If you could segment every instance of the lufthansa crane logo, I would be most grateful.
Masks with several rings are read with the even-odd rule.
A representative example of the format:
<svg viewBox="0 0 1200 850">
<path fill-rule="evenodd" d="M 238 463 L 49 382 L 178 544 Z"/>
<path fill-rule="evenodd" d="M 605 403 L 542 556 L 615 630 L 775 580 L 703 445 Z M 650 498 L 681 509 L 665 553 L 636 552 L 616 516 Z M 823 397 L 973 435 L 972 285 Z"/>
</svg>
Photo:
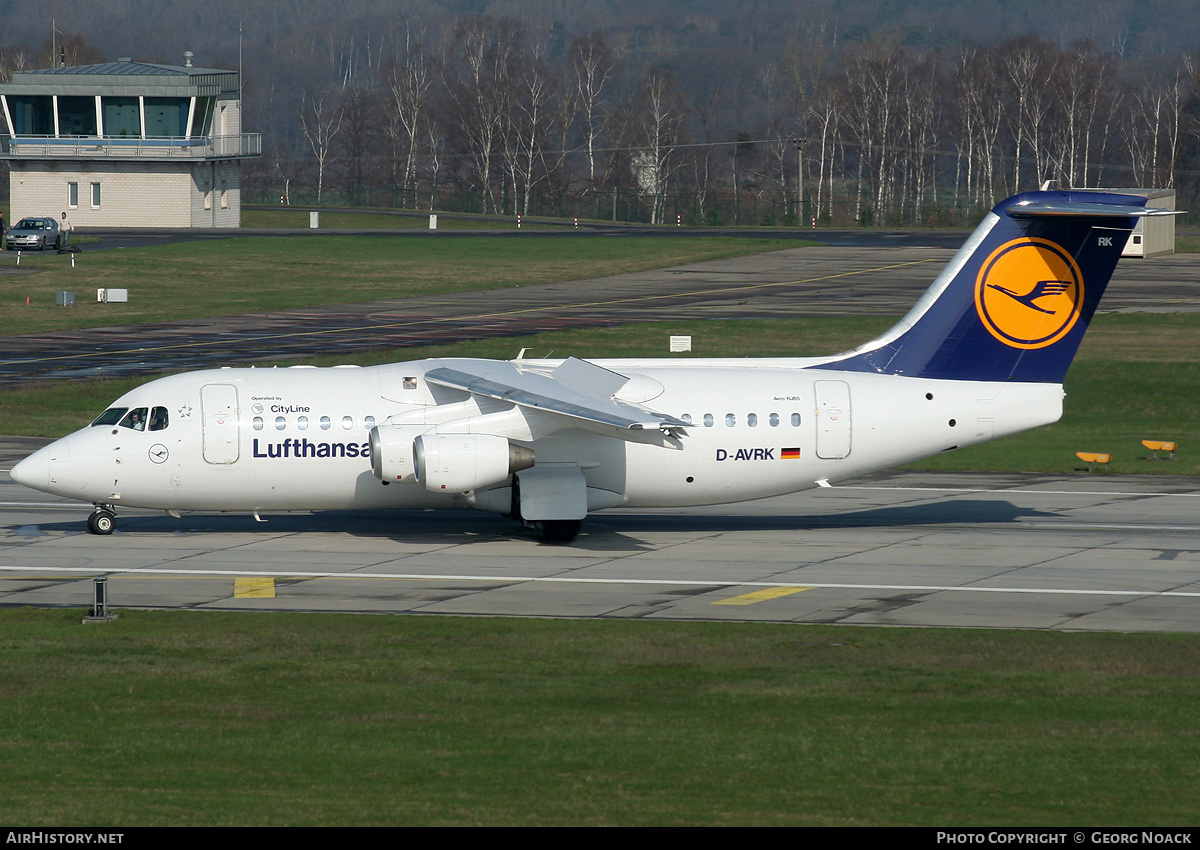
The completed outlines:
<svg viewBox="0 0 1200 850">
<path fill-rule="evenodd" d="M 1009 346 L 1022 349 L 1037 349 L 1052 345 L 1067 335 L 1079 317 L 1084 295 L 1084 279 L 1074 258 L 1056 243 L 1040 238 L 1024 238 L 1008 242 L 996 249 L 984 262 L 978 274 L 975 290 L 975 302 L 979 316 L 985 327 L 995 338 Z"/>
</svg>

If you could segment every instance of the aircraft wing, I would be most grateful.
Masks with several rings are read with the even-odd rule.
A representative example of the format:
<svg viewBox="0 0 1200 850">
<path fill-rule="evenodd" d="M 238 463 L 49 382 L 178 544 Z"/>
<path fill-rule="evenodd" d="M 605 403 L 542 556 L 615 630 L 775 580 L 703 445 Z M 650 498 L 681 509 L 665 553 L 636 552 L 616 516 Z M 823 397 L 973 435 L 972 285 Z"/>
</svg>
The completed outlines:
<svg viewBox="0 0 1200 850">
<path fill-rule="evenodd" d="M 673 431 L 690 427 L 687 422 L 638 405 L 613 398 L 630 379 L 626 376 L 577 358 L 570 358 L 551 371 L 531 369 L 515 362 L 472 360 L 432 369 L 425 374 L 426 382 L 556 415 L 614 428 L 618 431 Z"/>
</svg>

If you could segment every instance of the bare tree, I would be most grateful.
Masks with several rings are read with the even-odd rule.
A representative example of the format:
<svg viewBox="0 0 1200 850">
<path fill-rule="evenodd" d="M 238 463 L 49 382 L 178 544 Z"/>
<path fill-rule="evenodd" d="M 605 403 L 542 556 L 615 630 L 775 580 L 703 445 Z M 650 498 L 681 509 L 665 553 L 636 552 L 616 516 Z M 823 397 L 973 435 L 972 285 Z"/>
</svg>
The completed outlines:
<svg viewBox="0 0 1200 850">
<path fill-rule="evenodd" d="M 429 101 L 432 80 L 422 43 L 412 44 L 406 34 L 405 55 L 387 73 L 385 83 L 388 99 L 384 130 L 391 148 L 391 180 L 397 194 L 401 187 L 412 191 L 413 203 L 415 207 L 415 183 L 419 140 L 424 132 L 423 124 Z"/>
<path fill-rule="evenodd" d="M 605 115 L 602 108 L 602 94 L 613 69 L 612 51 L 608 47 L 601 31 L 593 31 L 586 36 L 576 39 L 572 45 L 572 68 L 583 128 L 583 142 L 587 158 L 589 184 L 594 187 L 596 183 L 596 147 L 605 130 Z"/>
<path fill-rule="evenodd" d="M 518 57 L 511 108 L 502 117 L 504 129 L 502 146 L 505 165 L 508 173 L 514 201 L 519 200 L 521 213 L 529 214 L 533 188 L 547 176 L 545 157 L 547 139 L 551 132 L 552 122 L 563 113 L 554 109 L 554 103 L 569 103 L 570 99 L 557 83 L 549 68 L 546 57 L 547 42 L 539 39 Z"/>
<path fill-rule="evenodd" d="M 1010 130 L 1015 142 L 1012 191 L 1020 191 L 1024 188 L 1036 188 L 1048 177 L 1049 161 L 1047 146 L 1047 118 L 1052 108 L 1051 80 L 1056 76 L 1058 59 L 1051 46 L 1033 37 L 1024 37 L 1001 46 L 1003 66 L 1016 100 L 1007 113 Z M 1032 157 L 1033 169 L 1032 180 L 1022 180 L 1022 169 L 1028 156 Z"/>
<path fill-rule="evenodd" d="M 1057 78 L 1058 86 L 1056 93 L 1062 120 L 1056 135 L 1057 158 L 1060 177 L 1069 186 L 1088 185 L 1092 162 L 1091 158 L 1099 129 L 1098 124 L 1110 117 L 1116 105 L 1112 92 L 1111 67 L 1108 60 L 1090 42 L 1077 43 L 1063 58 Z"/>
<path fill-rule="evenodd" d="M 492 162 L 503 130 L 504 118 L 512 107 L 514 70 L 512 58 L 521 40 L 522 30 L 512 21 L 495 22 L 486 17 L 475 17 L 460 21 L 453 38 L 444 68 L 443 80 L 448 97 L 455 107 L 457 123 L 466 140 L 483 211 L 498 210 L 498 205 L 492 196 Z"/>
<path fill-rule="evenodd" d="M 317 163 L 317 203 L 321 202 L 325 171 L 334 158 L 333 142 L 341 129 L 343 117 L 343 110 L 340 104 L 336 103 L 337 98 L 326 91 L 315 94 L 305 93 L 302 97 L 300 116 L 303 133 L 310 145 Z"/>
<path fill-rule="evenodd" d="M 1004 105 L 1001 87 L 1002 79 L 994 56 L 990 51 L 974 48 L 967 48 L 960 52 L 956 66 L 956 90 L 958 97 L 961 134 L 960 143 L 965 147 L 966 163 L 966 194 L 975 203 L 990 207 L 995 202 L 996 186 L 996 165 L 998 161 L 998 138 L 1004 115 Z"/>
<path fill-rule="evenodd" d="M 634 167 L 640 192 L 652 198 L 651 223 L 662 223 L 665 213 L 666 191 L 669 180 L 679 166 L 678 146 L 683 140 L 685 110 L 671 73 L 651 68 L 644 78 L 634 103 L 633 114 L 633 144 L 637 149 L 634 155 Z"/>
<path fill-rule="evenodd" d="M 345 90 L 342 96 L 342 126 L 339 141 L 345 164 L 344 170 L 346 198 L 352 207 L 362 205 L 364 187 L 368 181 L 368 175 L 378 139 L 379 117 L 377 92 L 356 84 Z"/>
<path fill-rule="evenodd" d="M 858 164 L 855 218 L 863 219 L 862 200 L 864 183 L 869 183 L 875 212 L 882 211 L 887 207 L 894 190 L 897 114 L 902 99 L 904 58 L 902 50 L 888 37 L 860 45 L 848 52 L 846 60 L 844 121 L 850 137 L 857 142 Z"/>
</svg>

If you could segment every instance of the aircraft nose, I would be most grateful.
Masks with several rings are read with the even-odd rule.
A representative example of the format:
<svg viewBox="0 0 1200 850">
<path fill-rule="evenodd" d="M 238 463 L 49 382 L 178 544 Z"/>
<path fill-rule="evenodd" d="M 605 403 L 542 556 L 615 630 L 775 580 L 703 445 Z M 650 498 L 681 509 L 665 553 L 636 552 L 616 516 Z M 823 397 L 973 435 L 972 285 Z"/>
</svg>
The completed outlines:
<svg viewBox="0 0 1200 850">
<path fill-rule="evenodd" d="M 16 464 L 10 471 L 10 477 L 17 483 L 35 489 L 44 491 L 49 484 L 51 454 L 49 445 L 40 449 Z"/>
</svg>

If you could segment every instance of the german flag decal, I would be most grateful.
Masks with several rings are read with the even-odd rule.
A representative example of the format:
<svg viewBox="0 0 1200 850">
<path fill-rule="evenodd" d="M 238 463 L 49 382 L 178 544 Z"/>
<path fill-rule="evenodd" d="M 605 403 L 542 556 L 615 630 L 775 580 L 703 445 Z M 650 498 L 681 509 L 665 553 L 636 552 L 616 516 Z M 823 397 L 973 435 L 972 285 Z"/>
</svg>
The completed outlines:
<svg viewBox="0 0 1200 850">
<path fill-rule="evenodd" d="M 800 459 L 800 447 L 795 447 L 793 448 L 781 448 L 781 459 Z"/>
</svg>

